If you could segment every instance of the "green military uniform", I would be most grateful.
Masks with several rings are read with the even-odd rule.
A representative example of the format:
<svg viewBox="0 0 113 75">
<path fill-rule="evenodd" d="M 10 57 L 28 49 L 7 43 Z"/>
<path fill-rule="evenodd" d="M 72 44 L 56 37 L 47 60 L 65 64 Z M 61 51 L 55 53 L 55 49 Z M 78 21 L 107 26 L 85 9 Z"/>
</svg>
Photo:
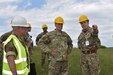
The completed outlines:
<svg viewBox="0 0 113 75">
<path fill-rule="evenodd" d="M 78 39 L 78 46 L 80 50 L 80 54 L 81 60 L 80 59 L 82 69 L 83 75 L 99 75 L 99 70 L 100 72 L 99 65 L 99 61 L 97 53 L 97 50 L 100 45 L 100 41 L 98 37 L 98 30 L 95 30 L 94 32 L 93 28 L 90 28 L 89 26 L 88 30 L 83 30 L 79 36 Z"/>
<path fill-rule="evenodd" d="M 42 51 L 41 54 L 41 64 L 43 67 L 43 64 L 45 64 L 46 53 Z M 41 37 L 47 33 L 49 32 L 43 32 L 39 34 L 36 38 L 36 44 L 38 47 L 38 42 Z"/>
<path fill-rule="evenodd" d="M 0 41 L 0 75 L 1 75 L 2 71 L 2 65 L 3 53 L 3 49 L 2 45 L 3 47 L 3 42 L 9 37 L 12 32 L 13 31 L 11 31 L 6 33 L 2 35 L 1 34 Z"/>
<path fill-rule="evenodd" d="M 63 31 L 60 33 L 59 33 L 55 30 L 50 32 L 49 32 L 43 36 L 42 37 L 39 41 L 39 46 L 43 51 L 44 52 L 48 53 L 49 57 L 49 61 L 50 59 L 49 64 L 49 69 L 47 70 L 49 70 L 48 74 L 49 72 L 49 75 L 68 75 L 68 56 L 71 52 L 73 45 L 72 46 L 72 41 L 68 34 Z M 53 51 L 56 51 L 57 55 L 55 58 L 52 54 Z"/>
<path fill-rule="evenodd" d="M 38 46 L 38 42 L 41 37 L 47 33 L 48 32 L 43 32 L 39 34 L 36 38 L 36 43 Z"/>
</svg>

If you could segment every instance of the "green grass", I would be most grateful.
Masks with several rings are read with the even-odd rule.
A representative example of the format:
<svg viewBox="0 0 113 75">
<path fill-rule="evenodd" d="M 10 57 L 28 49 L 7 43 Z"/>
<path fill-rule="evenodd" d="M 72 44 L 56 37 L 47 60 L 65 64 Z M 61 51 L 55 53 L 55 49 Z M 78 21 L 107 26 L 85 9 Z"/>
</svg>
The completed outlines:
<svg viewBox="0 0 113 75">
<path fill-rule="evenodd" d="M 107 48 L 105 49 L 98 49 L 98 53 L 100 61 L 100 66 L 101 70 L 100 75 L 113 75 L 113 48 Z M 82 75 L 80 66 L 80 62 L 79 59 L 80 61 L 79 53 L 79 49 L 75 49 L 75 47 L 72 51 L 72 52 L 69 56 L 69 75 Z M 43 74 L 43 75 L 47 75 L 48 69 L 47 68 L 47 63 L 48 65 L 47 60 L 46 58 L 46 63 L 44 67 L 45 69 L 45 71 L 43 72 L 41 70 L 40 58 L 41 54 L 40 49 L 39 49 L 36 47 L 34 47 L 33 52 L 33 60 L 35 63 L 36 67 L 37 75 L 42 75 L 42 72 Z"/>
</svg>

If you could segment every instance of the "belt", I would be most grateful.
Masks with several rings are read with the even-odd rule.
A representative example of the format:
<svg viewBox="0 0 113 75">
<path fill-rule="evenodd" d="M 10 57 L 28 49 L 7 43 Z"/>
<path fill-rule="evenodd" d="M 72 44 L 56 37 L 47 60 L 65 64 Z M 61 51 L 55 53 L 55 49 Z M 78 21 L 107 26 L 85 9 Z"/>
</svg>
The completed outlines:
<svg viewBox="0 0 113 75">
<path fill-rule="evenodd" d="M 87 51 L 82 51 L 83 54 L 90 54 L 98 52 L 95 50 L 89 50 Z"/>
</svg>

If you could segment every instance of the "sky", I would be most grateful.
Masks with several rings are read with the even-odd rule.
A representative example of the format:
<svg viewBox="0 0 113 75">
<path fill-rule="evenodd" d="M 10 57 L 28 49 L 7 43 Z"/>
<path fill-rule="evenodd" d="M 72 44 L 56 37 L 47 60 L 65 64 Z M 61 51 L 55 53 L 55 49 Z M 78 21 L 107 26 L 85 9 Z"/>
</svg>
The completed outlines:
<svg viewBox="0 0 113 75">
<path fill-rule="evenodd" d="M 64 17 L 63 18 L 64 20 L 63 31 L 67 32 L 70 36 L 72 38 L 74 47 L 77 47 L 77 39 L 82 29 L 79 23 L 79 20 L 78 20 L 81 15 L 87 15 L 89 19 L 90 27 L 92 27 L 92 25 L 97 25 L 99 30 L 99 37 L 101 41 L 101 44 L 107 47 L 113 47 L 113 14 L 113 0 L 0 0 L 0 35 L 1 35 L 11 30 L 12 30 L 10 23 L 12 18 L 17 15 L 22 16 L 26 18 L 28 23 L 31 23 L 32 27 L 32 32 L 31 30 L 30 35 L 32 35 L 34 43 L 34 45 L 36 45 L 35 42 L 36 36 L 40 33 L 42 32 L 41 26 L 43 25 L 41 24 L 47 24 L 48 28 L 48 31 L 51 31 L 55 29 L 54 23 L 54 19 L 58 16 Z"/>
</svg>

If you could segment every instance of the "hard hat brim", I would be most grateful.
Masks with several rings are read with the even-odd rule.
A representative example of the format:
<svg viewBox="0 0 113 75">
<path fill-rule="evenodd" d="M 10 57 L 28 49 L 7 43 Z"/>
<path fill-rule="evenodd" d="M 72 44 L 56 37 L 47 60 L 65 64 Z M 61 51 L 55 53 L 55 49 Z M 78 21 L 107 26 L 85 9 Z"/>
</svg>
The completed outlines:
<svg viewBox="0 0 113 75">
<path fill-rule="evenodd" d="M 14 24 L 16 25 L 12 24 L 11 25 L 11 26 L 18 27 L 29 27 L 28 23 L 27 25 L 20 25 Z"/>
</svg>

